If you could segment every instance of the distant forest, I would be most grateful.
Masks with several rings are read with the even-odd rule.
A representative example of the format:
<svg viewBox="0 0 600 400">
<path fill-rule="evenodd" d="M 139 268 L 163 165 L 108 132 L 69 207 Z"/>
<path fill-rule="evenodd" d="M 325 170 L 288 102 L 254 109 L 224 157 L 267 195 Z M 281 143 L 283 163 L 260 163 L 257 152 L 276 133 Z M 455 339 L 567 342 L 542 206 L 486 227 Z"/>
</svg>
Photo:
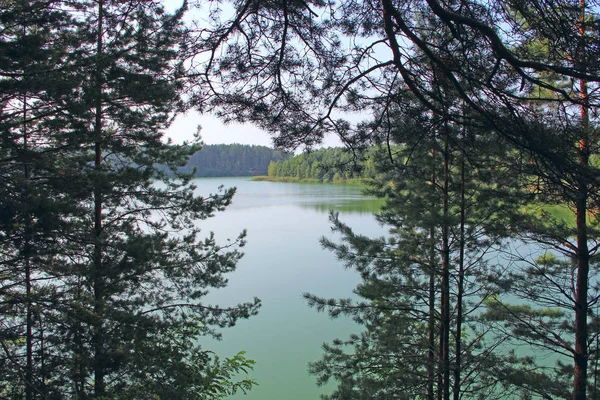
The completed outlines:
<svg viewBox="0 0 600 400">
<path fill-rule="evenodd" d="M 187 166 L 182 169 L 182 172 L 190 172 L 195 166 L 196 170 L 196 176 L 201 177 L 267 175 L 269 163 L 273 161 L 282 161 L 291 157 L 291 153 L 280 150 L 273 149 L 265 146 L 234 144 L 218 144 L 216 145 L 204 145 L 201 150 L 193 154 L 190 158 Z"/>
<path fill-rule="evenodd" d="M 375 173 L 374 166 L 374 159 L 375 149 L 373 148 L 361 153 L 354 153 L 344 148 L 326 148 L 316 150 L 298 155 L 284 160 L 275 160 L 270 163 L 268 169 L 268 177 L 272 180 L 288 180 L 312 182 L 345 182 L 363 179 L 371 176 Z"/>
</svg>

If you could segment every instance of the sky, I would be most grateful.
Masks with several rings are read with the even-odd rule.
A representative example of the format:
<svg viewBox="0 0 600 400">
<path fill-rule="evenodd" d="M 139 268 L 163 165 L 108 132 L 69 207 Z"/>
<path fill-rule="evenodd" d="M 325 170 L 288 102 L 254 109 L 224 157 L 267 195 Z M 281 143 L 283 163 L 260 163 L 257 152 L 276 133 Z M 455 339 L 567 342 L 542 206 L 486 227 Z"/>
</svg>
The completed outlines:
<svg viewBox="0 0 600 400">
<path fill-rule="evenodd" d="M 187 140 L 191 141 L 193 138 L 198 126 L 201 126 L 200 136 L 205 144 L 230 144 L 234 143 L 254 145 L 260 145 L 273 147 L 271 136 L 267 133 L 257 127 L 250 124 L 236 124 L 232 123 L 226 125 L 214 116 L 207 114 L 202 115 L 194 111 L 190 111 L 184 115 L 179 115 L 165 133 L 166 137 L 171 139 L 175 143 L 180 143 Z M 342 145 L 341 141 L 336 137 L 325 137 L 323 147 L 338 147 Z M 177 7 L 181 5 L 183 0 L 163 0 L 167 11 L 174 11 Z M 202 11 L 192 9 L 189 15 L 192 19 L 195 14 Z"/>
<path fill-rule="evenodd" d="M 193 140 L 195 134 L 199 125 L 201 128 L 200 134 L 204 144 L 229 144 L 236 143 L 243 144 L 260 145 L 273 147 L 272 141 L 270 135 L 256 127 L 249 124 L 224 124 L 217 118 L 211 115 L 207 114 L 202 115 L 195 111 L 190 111 L 185 114 L 177 116 L 173 123 L 165 133 L 165 136 L 171 139 L 175 143 L 180 143 Z M 182 4 L 183 0 L 163 0 L 167 11 L 173 11 Z M 192 9 L 191 14 L 200 12 Z"/>
<path fill-rule="evenodd" d="M 206 114 L 202 115 L 195 111 L 189 111 L 187 114 L 177 116 L 173 123 L 165 133 L 166 137 L 171 139 L 176 144 L 193 140 L 195 134 L 199 125 L 201 128 L 200 133 L 202 140 L 205 144 L 233 144 L 233 143 L 273 147 L 272 139 L 269 134 L 255 126 L 250 124 L 241 124 L 235 123 L 225 124 L 214 116 Z M 335 136 L 325 137 L 322 147 L 342 147 L 341 141 Z"/>
<path fill-rule="evenodd" d="M 273 147 L 270 135 L 256 127 L 249 124 L 224 124 L 217 118 L 211 115 L 202 115 L 195 111 L 191 111 L 185 114 L 177 116 L 175 120 L 166 132 L 166 136 L 172 139 L 173 143 L 181 143 L 186 140 L 191 141 L 199 126 L 201 127 L 200 134 L 202 139 L 205 144 L 230 144 L 234 143 L 258 145 Z"/>
<path fill-rule="evenodd" d="M 272 140 L 269 134 L 256 127 L 249 124 L 228 124 L 226 125 L 214 116 L 207 114 L 202 115 L 195 111 L 190 111 L 185 114 L 177 116 L 173 123 L 165 133 L 165 136 L 171 139 L 175 143 L 181 143 L 184 141 L 192 141 L 199 125 L 201 127 L 200 134 L 202 139 L 205 144 L 229 144 L 236 143 L 243 144 L 260 145 L 273 147 Z M 182 4 L 183 0 L 163 0 L 167 11 L 172 11 Z M 196 13 L 200 11 L 192 9 L 191 13 Z"/>
</svg>

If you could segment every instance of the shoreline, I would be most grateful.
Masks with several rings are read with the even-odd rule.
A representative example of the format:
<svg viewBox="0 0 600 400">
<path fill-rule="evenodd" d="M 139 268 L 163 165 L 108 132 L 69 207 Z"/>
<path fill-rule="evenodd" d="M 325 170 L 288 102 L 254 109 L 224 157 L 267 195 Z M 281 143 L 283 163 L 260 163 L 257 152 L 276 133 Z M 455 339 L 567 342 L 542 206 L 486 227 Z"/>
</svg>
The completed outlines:
<svg viewBox="0 0 600 400">
<path fill-rule="evenodd" d="M 252 176 L 251 180 L 258 182 L 269 182 L 292 183 L 322 184 L 336 184 L 359 185 L 364 186 L 366 183 L 366 179 L 357 178 L 351 179 L 341 179 L 329 181 L 313 178 L 282 177 L 260 176 Z"/>
</svg>

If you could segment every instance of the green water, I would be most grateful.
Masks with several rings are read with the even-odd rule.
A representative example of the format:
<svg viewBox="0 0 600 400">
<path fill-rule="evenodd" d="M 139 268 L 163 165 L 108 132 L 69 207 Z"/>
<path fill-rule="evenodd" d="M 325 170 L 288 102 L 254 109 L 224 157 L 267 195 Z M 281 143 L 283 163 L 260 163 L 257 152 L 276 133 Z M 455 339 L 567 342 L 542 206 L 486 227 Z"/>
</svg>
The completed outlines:
<svg viewBox="0 0 600 400">
<path fill-rule="evenodd" d="M 321 354 L 321 344 L 337 337 L 346 338 L 350 332 L 358 332 L 358 326 L 346 319 L 331 320 L 326 314 L 320 314 L 306 306 L 301 294 L 307 292 L 326 297 L 349 297 L 359 280 L 358 274 L 344 269 L 330 252 L 320 249 L 319 238 L 324 235 L 331 237 L 328 215 L 330 208 L 339 211 L 342 219 L 361 233 L 369 235 L 382 235 L 384 230 L 373 219 L 372 212 L 377 210 L 379 201 L 362 196 L 360 187 L 348 185 L 253 182 L 245 178 L 206 178 L 197 180 L 199 193 L 206 194 L 215 191 L 220 184 L 237 187 L 238 191 L 231 208 L 200 224 L 207 231 L 214 231 L 221 244 L 226 242 L 226 238 L 232 238 L 244 228 L 248 230 L 248 240 L 244 250 L 245 255 L 238 266 L 238 270 L 230 276 L 228 287 L 210 294 L 208 302 L 228 306 L 257 297 L 262 300 L 263 306 L 258 316 L 241 322 L 233 328 L 222 330 L 223 340 L 219 342 L 205 339 L 202 345 L 222 356 L 231 356 L 244 349 L 248 357 L 256 361 L 255 370 L 248 376 L 256 379 L 259 385 L 246 395 L 235 395 L 235 399 L 258 400 L 315 400 L 332 388 L 317 388 L 314 378 L 307 374 L 307 363 L 319 359 Z"/>
</svg>

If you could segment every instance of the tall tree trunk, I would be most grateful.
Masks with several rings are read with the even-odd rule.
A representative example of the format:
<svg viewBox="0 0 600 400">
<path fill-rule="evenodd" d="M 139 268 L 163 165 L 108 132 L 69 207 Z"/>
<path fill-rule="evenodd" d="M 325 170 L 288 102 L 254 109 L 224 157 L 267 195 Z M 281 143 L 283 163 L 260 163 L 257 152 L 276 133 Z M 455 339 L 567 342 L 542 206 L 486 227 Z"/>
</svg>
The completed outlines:
<svg viewBox="0 0 600 400">
<path fill-rule="evenodd" d="M 427 396 L 428 400 L 434 400 L 435 364 L 435 320 L 436 322 L 435 296 L 436 261 L 435 238 L 435 228 L 432 226 L 429 233 L 429 238 L 430 242 L 429 246 L 429 287 L 428 289 L 429 293 L 428 338 L 428 375 Z M 432 152 L 432 162 L 433 160 L 431 183 L 433 194 L 435 194 L 436 177 L 435 168 L 435 148 Z"/>
<path fill-rule="evenodd" d="M 465 238 L 465 158 L 463 153 L 460 162 L 461 179 L 460 194 L 460 216 L 459 239 L 458 283 L 457 284 L 457 301 L 456 305 L 457 309 L 456 324 L 455 349 L 455 364 L 454 375 L 453 400 L 460 400 L 461 378 L 461 362 L 462 340 L 461 332 L 462 332 L 463 307 L 464 279 L 464 260 Z"/>
<path fill-rule="evenodd" d="M 46 384 L 47 380 L 45 344 L 44 328 L 41 311 L 37 313 L 37 322 L 39 329 L 39 354 L 38 352 L 39 360 L 39 383 L 37 389 L 40 392 L 42 399 L 48 398 L 47 388 Z"/>
<path fill-rule="evenodd" d="M 33 321 L 31 259 L 31 222 L 30 212 L 27 208 L 25 216 L 23 251 L 25 274 L 25 282 L 26 330 L 26 358 L 25 381 L 25 394 L 26 400 L 32 400 L 34 388 L 33 381 L 34 376 L 33 369 Z M 24 192 L 24 204 L 29 204 L 30 198 L 29 189 L 30 169 L 29 171 L 28 148 L 29 143 L 28 138 L 27 115 L 27 94 L 23 94 L 23 125 L 22 123 L 23 152 L 24 157 L 23 164 L 23 169 L 25 185 Z M 24 29 L 24 35 L 27 30 Z"/>
<path fill-rule="evenodd" d="M 587 180 L 584 176 L 579 183 L 579 192 L 576 201 L 576 219 L 578 259 L 575 298 L 575 344 L 574 367 L 574 379 L 573 400 L 586 400 L 588 357 L 588 335 L 587 324 L 588 302 L 589 268 L 589 253 L 587 231 L 587 211 L 588 193 Z M 589 162 L 589 141 L 588 134 L 589 122 L 587 82 L 583 78 L 580 82 L 581 117 L 582 135 L 579 142 L 579 163 L 585 167 Z M 581 16 L 579 23 L 579 31 L 581 39 L 579 56 L 582 67 L 585 73 L 585 55 L 586 51 L 585 38 L 585 9 L 586 5 L 585 0 L 580 0 Z"/>
<path fill-rule="evenodd" d="M 105 360 L 103 322 L 104 306 L 103 280 L 102 237 L 103 195 L 100 182 L 96 180 L 94 192 L 94 234 L 95 242 L 94 247 L 93 270 L 94 310 L 95 316 L 93 334 L 94 358 L 94 397 L 101 397 L 105 395 Z M 98 0 L 98 7 L 96 69 L 96 96 L 94 133 L 95 141 L 95 168 L 99 173 L 102 167 L 103 121 L 102 108 L 103 104 L 102 95 L 103 79 L 102 75 L 103 53 L 103 24 L 104 0 Z M 95 179 L 100 179 L 101 174 L 97 174 Z"/>
<path fill-rule="evenodd" d="M 587 195 L 578 201 L 576 208 L 577 230 L 578 261 L 576 287 L 575 318 L 575 345 L 574 368 L 574 383 L 573 400 L 586 400 L 587 369 L 588 355 L 587 337 L 588 339 L 587 324 L 588 300 L 587 302 L 589 265 L 589 253 L 587 243 L 586 208 Z M 583 189 L 579 195 L 584 196 Z"/>
<path fill-rule="evenodd" d="M 449 236 L 448 218 L 449 214 L 449 157 L 449 142 L 447 126 L 446 125 L 444 147 L 444 171 L 442 195 L 442 210 L 443 214 L 442 223 L 442 268 L 441 299 L 440 303 L 441 309 L 440 338 L 441 360 L 443 376 L 443 400 L 450 400 L 450 360 L 449 356 L 450 350 L 449 346 L 450 328 L 450 294 L 449 275 L 450 259 Z"/>
<path fill-rule="evenodd" d="M 73 380 L 75 395 L 76 400 L 83 400 L 87 398 L 85 391 L 86 370 L 85 355 L 86 350 L 83 344 L 83 328 L 81 320 L 77 317 L 75 317 L 74 325 L 74 339 L 73 337 L 74 347 Z M 82 284 L 80 280 L 74 295 L 75 301 L 80 301 L 84 298 Z"/>
<path fill-rule="evenodd" d="M 588 351 L 587 341 L 588 337 L 587 324 L 588 302 L 589 268 L 589 260 L 590 256 L 588 247 L 587 222 L 587 211 L 588 191 L 586 178 L 582 178 L 579 184 L 579 197 L 576 201 L 576 222 L 578 255 L 575 301 L 575 345 L 574 368 L 574 384 L 573 399 L 581 400 L 586 398 Z M 587 165 L 589 161 L 588 148 L 589 144 L 587 138 L 582 138 L 580 142 L 580 161 L 581 165 Z M 583 130 L 585 133 L 588 123 L 587 106 L 582 105 L 582 119 Z M 587 89 L 584 81 L 582 85 L 582 96 L 586 93 Z"/>
</svg>

